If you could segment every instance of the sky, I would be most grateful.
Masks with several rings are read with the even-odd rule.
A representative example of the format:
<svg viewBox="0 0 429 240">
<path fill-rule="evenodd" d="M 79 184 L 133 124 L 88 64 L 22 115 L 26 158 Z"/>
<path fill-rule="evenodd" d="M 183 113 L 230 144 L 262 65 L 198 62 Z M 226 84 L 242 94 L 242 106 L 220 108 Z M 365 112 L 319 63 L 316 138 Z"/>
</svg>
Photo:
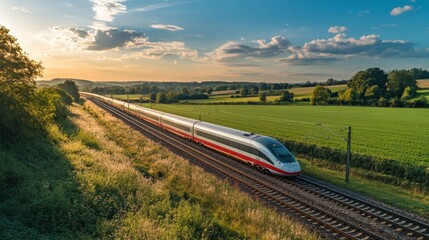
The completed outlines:
<svg viewBox="0 0 429 240">
<path fill-rule="evenodd" d="M 42 79 L 63 78 L 76 78 L 100 81 L 215 81 L 290 82 L 325 81 L 330 78 L 339 79 L 348 79 L 358 71 L 377 66 L 383 70 L 418 68 L 429 69 L 429 0 L 229 0 L 0 0 L 0 24 L 8 28 L 32 59 L 42 61 L 45 68 Z"/>
</svg>

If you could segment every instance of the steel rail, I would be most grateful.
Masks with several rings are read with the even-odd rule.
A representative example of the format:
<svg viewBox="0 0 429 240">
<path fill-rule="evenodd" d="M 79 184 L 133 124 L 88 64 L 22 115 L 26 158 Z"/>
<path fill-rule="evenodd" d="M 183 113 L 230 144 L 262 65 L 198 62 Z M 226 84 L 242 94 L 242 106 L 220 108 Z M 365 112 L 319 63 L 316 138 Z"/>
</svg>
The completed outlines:
<svg viewBox="0 0 429 240">
<path fill-rule="evenodd" d="M 337 203 L 350 210 L 357 212 L 363 216 L 367 215 L 373 219 L 391 228 L 394 227 L 397 232 L 404 232 L 410 237 L 414 237 L 417 239 L 429 239 L 429 225 L 420 221 L 415 220 L 401 214 L 393 212 L 385 208 L 357 198 L 324 185 L 318 183 L 303 176 L 300 176 L 294 181 L 287 180 L 279 178 L 280 180 L 297 187 L 312 194 L 317 195 L 321 197 Z"/>
</svg>

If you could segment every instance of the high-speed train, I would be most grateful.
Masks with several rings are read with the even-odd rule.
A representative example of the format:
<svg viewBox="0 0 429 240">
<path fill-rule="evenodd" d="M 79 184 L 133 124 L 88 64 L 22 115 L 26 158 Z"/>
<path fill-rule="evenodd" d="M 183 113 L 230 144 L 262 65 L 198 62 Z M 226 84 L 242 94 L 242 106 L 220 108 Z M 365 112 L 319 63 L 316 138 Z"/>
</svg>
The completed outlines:
<svg viewBox="0 0 429 240">
<path fill-rule="evenodd" d="M 146 121 L 165 129 L 175 134 L 183 137 L 200 144 L 248 163 L 263 171 L 282 176 L 296 176 L 300 174 L 301 168 L 295 158 L 285 146 L 273 138 L 256 134 L 209 123 L 193 119 L 183 117 L 143 107 L 122 101 L 95 94 L 82 92 L 81 95 L 90 98 L 95 98 L 103 101 L 109 104 L 125 109 Z"/>
</svg>

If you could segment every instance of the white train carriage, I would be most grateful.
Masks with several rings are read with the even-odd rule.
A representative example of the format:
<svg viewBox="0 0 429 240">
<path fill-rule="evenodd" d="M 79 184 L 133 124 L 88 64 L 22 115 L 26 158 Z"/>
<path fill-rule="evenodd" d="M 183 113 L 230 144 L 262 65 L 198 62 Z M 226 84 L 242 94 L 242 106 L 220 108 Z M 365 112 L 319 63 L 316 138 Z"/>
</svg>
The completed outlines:
<svg viewBox="0 0 429 240">
<path fill-rule="evenodd" d="M 161 117 L 166 113 L 159 111 L 155 110 L 146 108 L 132 104 L 129 104 L 129 110 L 138 114 L 135 115 L 144 120 L 158 126 L 161 126 Z"/>
<path fill-rule="evenodd" d="M 300 166 L 293 155 L 280 143 L 276 140 L 272 138 L 238 130 L 204 122 L 197 122 L 194 127 L 194 141 L 198 142 L 208 147 L 229 155 L 251 164 L 256 167 L 277 175 L 283 175 L 292 176 L 300 174 Z"/>
<path fill-rule="evenodd" d="M 163 114 L 161 120 L 161 126 L 165 129 L 174 133 L 190 140 L 194 140 L 193 131 L 194 125 L 200 121 L 192 119 L 170 114 Z"/>
</svg>

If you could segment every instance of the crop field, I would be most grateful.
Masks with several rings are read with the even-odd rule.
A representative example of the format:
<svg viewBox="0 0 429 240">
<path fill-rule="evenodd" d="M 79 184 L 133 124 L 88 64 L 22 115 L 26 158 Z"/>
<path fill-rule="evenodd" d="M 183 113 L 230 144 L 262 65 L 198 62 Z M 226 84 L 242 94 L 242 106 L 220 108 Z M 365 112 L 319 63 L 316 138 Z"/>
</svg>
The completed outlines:
<svg viewBox="0 0 429 240">
<path fill-rule="evenodd" d="M 154 109 L 163 111 L 196 119 L 201 115 L 202 120 L 234 128 L 271 136 L 281 140 L 285 139 L 343 150 L 347 149 L 345 139 L 347 135 L 346 126 L 352 126 L 352 153 L 357 153 L 402 161 L 410 161 L 429 166 L 429 111 L 425 109 L 352 107 L 344 106 L 281 106 L 221 105 L 171 105 L 155 104 Z"/>
<path fill-rule="evenodd" d="M 209 103 L 232 102 L 247 102 L 251 101 L 256 102 L 260 101 L 258 96 L 242 97 L 234 98 L 230 97 L 237 94 L 230 94 L 236 92 L 233 90 L 229 90 L 227 91 L 220 91 L 226 94 L 209 95 L 209 99 L 186 100 L 187 102 L 194 103 Z M 295 94 L 295 99 L 310 98 L 311 94 L 315 87 L 307 87 L 303 88 L 294 88 L 287 90 Z M 344 89 L 347 85 L 337 85 L 335 86 L 327 86 L 332 90 L 330 91 L 336 92 Z M 267 102 L 272 102 L 278 99 L 281 96 L 267 96 Z"/>
<path fill-rule="evenodd" d="M 290 92 L 294 93 L 295 97 L 298 98 L 310 98 L 311 95 L 315 88 L 316 87 L 304 87 L 302 88 L 293 88 L 289 90 Z M 343 85 L 339 85 L 327 86 L 332 92 L 337 92 L 346 88 L 346 86 L 344 83 Z"/>
<path fill-rule="evenodd" d="M 423 79 L 421 80 L 417 80 L 419 87 L 423 89 L 429 89 L 429 79 Z"/>
</svg>

